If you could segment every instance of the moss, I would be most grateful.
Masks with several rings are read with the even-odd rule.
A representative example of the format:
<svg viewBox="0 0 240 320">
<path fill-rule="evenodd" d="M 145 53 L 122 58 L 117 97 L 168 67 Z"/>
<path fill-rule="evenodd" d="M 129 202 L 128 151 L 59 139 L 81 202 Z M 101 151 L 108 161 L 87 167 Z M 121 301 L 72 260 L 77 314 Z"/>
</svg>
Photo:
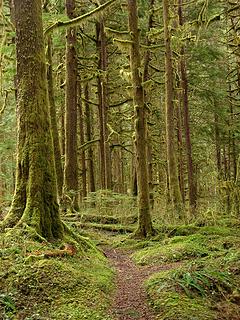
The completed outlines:
<svg viewBox="0 0 240 320">
<path fill-rule="evenodd" d="M 231 236 L 235 235 L 235 236 L 239 235 L 239 229 L 231 228 L 232 227 L 220 226 L 207 226 L 200 228 L 198 232 L 205 235 L 214 235 L 227 236 Z"/>
<path fill-rule="evenodd" d="M 112 232 L 123 233 L 124 234 L 133 232 L 135 229 L 135 227 L 133 226 L 117 224 L 104 224 L 85 222 L 87 223 L 75 222 L 71 224 L 73 225 L 72 226 L 76 228 L 92 229 L 96 229 L 106 231 Z"/>
<path fill-rule="evenodd" d="M 139 249 L 133 256 L 136 262 L 140 264 L 150 264 L 154 263 L 157 264 L 167 262 L 186 260 L 196 258 L 212 256 L 219 256 L 226 255 L 231 248 L 234 249 L 240 248 L 240 240 L 238 234 L 239 230 L 223 227 L 216 227 L 208 227 L 198 228 L 198 233 L 194 233 L 187 236 L 175 236 L 166 234 L 171 237 L 165 237 L 161 234 L 147 242 L 140 242 L 132 244 L 132 248 Z M 191 226 L 189 230 L 193 230 Z"/>
<path fill-rule="evenodd" d="M 160 233 L 164 233 L 170 237 L 173 236 L 187 236 L 198 232 L 199 229 L 200 228 L 194 225 L 181 225 L 177 226 L 173 225 L 162 225 L 164 226 L 159 226 L 158 229 Z"/>
<path fill-rule="evenodd" d="M 221 318 L 220 305 L 226 304 L 230 313 L 236 312 L 240 312 L 239 308 L 236 303 L 238 303 L 238 286 L 233 276 L 227 270 L 220 270 L 216 267 L 209 266 L 208 261 L 204 263 L 188 264 L 175 270 L 165 271 L 156 274 L 149 278 L 146 284 L 150 302 L 158 314 L 157 319 L 181 320 L 200 319 L 198 320 L 209 319 L 231 319 L 229 318 Z"/>
<path fill-rule="evenodd" d="M 0 300 L 0 309 L 5 316 L 11 316 L 6 311 L 4 306 L 10 298 L 14 307 L 14 317 L 21 319 L 33 319 L 37 318 L 58 319 L 109 319 L 106 314 L 110 302 L 109 299 L 112 289 L 112 285 L 113 273 L 107 262 L 106 258 L 92 245 L 86 248 L 79 245 L 78 250 L 76 255 L 72 256 L 54 257 L 44 258 L 44 251 L 53 251 L 61 246 L 61 242 L 55 243 L 37 242 L 25 234 L 19 229 L 17 236 L 12 234 L 0 239 L 1 247 L 0 284 L 0 290 L 5 297 L 3 301 Z"/>
<path fill-rule="evenodd" d="M 125 225 L 133 224 L 137 222 L 137 216 L 135 215 L 122 216 L 112 215 L 99 215 L 98 211 L 97 214 L 89 214 L 85 213 L 76 215 L 77 214 L 73 214 L 65 216 L 64 215 L 64 220 L 72 222 L 76 221 L 83 222 L 87 222 L 103 224 L 127 224 Z"/>
<path fill-rule="evenodd" d="M 164 240 L 161 244 L 157 243 L 151 247 L 140 250 L 133 255 L 134 260 L 139 264 L 149 264 L 176 261 L 198 257 L 206 256 L 209 252 L 205 245 L 204 246 L 204 241 L 206 241 L 205 237 L 201 235 L 195 235 L 195 238 L 183 237 L 176 237 Z"/>
<path fill-rule="evenodd" d="M 153 307 L 158 313 L 156 319 L 167 320 L 218 320 L 216 313 L 211 309 L 211 307 L 206 299 L 192 299 L 175 292 L 165 292 L 160 295 L 155 293 L 151 292 L 149 293 L 151 301 L 154 301 Z"/>
<path fill-rule="evenodd" d="M 202 226 L 198 226 L 193 224 L 187 225 L 161 225 L 157 228 L 159 232 L 159 233 L 163 233 L 167 236 L 169 237 L 180 236 L 188 236 L 197 233 L 208 235 L 214 235 L 212 234 L 225 236 L 232 235 L 237 235 L 239 232 L 239 230 L 236 223 L 234 226 L 225 225 L 221 224 L 221 220 L 219 225 Z"/>
</svg>

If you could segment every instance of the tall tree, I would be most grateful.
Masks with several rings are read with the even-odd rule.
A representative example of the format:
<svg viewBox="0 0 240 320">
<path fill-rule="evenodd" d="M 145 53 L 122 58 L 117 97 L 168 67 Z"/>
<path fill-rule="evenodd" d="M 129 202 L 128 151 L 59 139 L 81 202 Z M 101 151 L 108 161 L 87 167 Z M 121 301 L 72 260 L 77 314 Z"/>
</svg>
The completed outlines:
<svg viewBox="0 0 240 320">
<path fill-rule="evenodd" d="M 60 218 L 57 200 L 57 188 L 54 161 L 53 144 L 51 128 L 47 88 L 47 83 L 42 18 L 42 13 L 41 0 L 14 0 L 16 31 L 17 65 L 17 72 L 18 104 L 17 109 L 18 131 L 17 160 L 17 167 L 16 188 L 15 193 L 10 211 L 2 223 L 4 227 L 10 227 L 24 223 L 36 229 L 39 234 L 48 239 L 58 238 L 62 238 L 63 234 L 63 226 Z"/>
<path fill-rule="evenodd" d="M 64 179 L 64 191 L 67 195 L 67 199 L 70 199 L 71 203 L 69 204 L 73 209 L 78 210 L 78 172 L 77 149 L 77 91 L 77 60 L 76 45 L 77 43 L 76 28 L 72 28 L 70 27 L 67 31 L 66 56 L 66 110 L 65 133 L 65 156 Z M 66 0 L 66 12 L 69 18 L 75 18 L 75 0 Z"/>
<path fill-rule="evenodd" d="M 84 145 L 85 139 L 84 135 L 85 131 L 84 125 L 83 106 L 82 100 L 81 99 L 82 93 L 82 89 L 81 80 L 79 80 L 78 83 L 78 92 L 79 90 L 78 97 L 79 95 L 78 102 L 78 106 L 79 126 L 79 136 L 81 145 Z M 86 169 L 87 171 L 86 164 L 86 156 L 85 151 L 86 150 L 82 149 L 80 154 L 81 162 L 81 188 L 82 186 L 81 193 L 81 202 L 87 195 L 87 180 Z M 80 79 L 80 74 L 79 77 Z"/>
<path fill-rule="evenodd" d="M 97 22 L 96 27 L 97 44 L 97 48 L 99 56 L 98 69 L 99 74 L 97 79 L 98 81 L 98 98 L 99 120 L 100 142 L 99 144 L 100 148 L 100 161 L 101 169 L 100 167 L 101 181 L 101 189 L 111 189 L 112 187 L 111 167 L 110 154 L 110 150 L 108 140 L 108 103 L 108 95 L 107 74 L 108 60 L 107 43 L 107 39 L 106 34 L 104 28 L 105 26 L 103 17 L 101 17 L 99 22 Z"/>
<path fill-rule="evenodd" d="M 54 90 L 54 80 L 53 76 L 52 57 L 52 40 L 50 36 L 48 37 L 47 56 L 47 60 L 48 64 L 47 71 L 48 89 L 49 101 L 50 109 L 51 123 L 53 139 L 54 149 L 55 167 L 56 169 L 57 179 L 58 195 L 60 199 L 62 195 L 63 179 L 63 170 L 61 156 L 60 145 L 58 129 L 56 113 L 56 108 Z"/>
<path fill-rule="evenodd" d="M 195 179 L 193 162 L 192 157 L 192 149 L 190 129 L 189 105 L 188 87 L 187 68 L 187 64 L 185 54 L 185 49 L 183 44 L 180 53 L 181 53 L 180 62 L 179 61 L 180 69 L 180 85 L 182 92 L 181 92 L 183 107 L 183 117 L 184 127 L 185 143 L 187 162 L 188 185 L 189 203 L 190 210 L 193 212 L 196 207 L 197 196 Z M 183 4 L 183 0 L 178 0 L 178 9 L 179 25 L 182 27 L 184 24 L 183 7 L 182 9 Z"/>
<path fill-rule="evenodd" d="M 139 39 L 138 16 L 137 4 L 136 0 L 128 0 L 129 30 L 131 37 L 130 64 L 131 68 L 133 91 L 133 97 L 135 112 L 135 140 L 136 148 L 137 170 L 138 198 L 139 214 L 137 235 L 141 237 L 145 237 L 154 233 L 151 219 L 150 210 L 148 175 L 147 150 L 147 134 L 146 111 L 144 100 L 144 92 L 142 84 L 142 78 L 140 74 L 141 66 L 140 46 Z"/>
<path fill-rule="evenodd" d="M 88 83 L 87 83 L 84 88 L 85 108 L 86 129 L 86 139 L 89 143 L 92 139 L 92 126 L 91 128 L 92 121 L 92 117 L 89 102 L 88 104 L 89 98 L 89 87 Z M 87 158 L 88 182 L 88 186 L 89 192 L 95 192 L 96 190 L 95 184 L 94 165 L 94 156 L 93 149 L 90 145 L 87 151 Z"/>
<path fill-rule="evenodd" d="M 170 4 L 168 0 L 163 0 L 163 12 L 164 28 L 165 50 L 165 67 L 166 77 L 165 81 L 166 109 L 166 133 L 167 155 L 168 167 L 169 183 L 170 193 L 171 199 L 175 209 L 180 213 L 182 205 L 182 201 L 178 177 L 178 171 L 176 159 L 175 140 L 174 114 L 174 75 L 172 53 L 171 41 L 170 24 L 170 15 L 169 10 Z"/>
</svg>

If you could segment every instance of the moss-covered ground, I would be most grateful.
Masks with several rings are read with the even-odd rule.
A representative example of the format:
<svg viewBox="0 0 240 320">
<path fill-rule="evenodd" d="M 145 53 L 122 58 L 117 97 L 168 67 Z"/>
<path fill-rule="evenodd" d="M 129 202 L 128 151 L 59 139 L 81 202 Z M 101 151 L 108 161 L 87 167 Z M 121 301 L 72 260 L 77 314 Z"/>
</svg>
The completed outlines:
<svg viewBox="0 0 240 320">
<path fill-rule="evenodd" d="M 0 319 L 22 319 L 26 320 L 41 319 L 54 319 L 58 320 L 69 319 L 87 319 L 92 320 L 99 319 L 106 320 L 111 318 L 107 315 L 112 289 L 113 272 L 109 266 L 107 260 L 101 252 L 94 248 L 94 246 L 87 238 L 85 244 L 73 244 L 77 249 L 77 253 L 73 255 L 54 256 L 55 252 L 58 252 L 60 244 L 41 243 L 34 241 L 27 235 L 22 234 L 12 235 L 1 238 L 0 291 Z M 86 245 L 88 240 L 90 245 Z"/>
<path fill-rule="evenodd" d="M 167 320 L 240 320 L 240 230 L 235 220 L 219 220 L 217 224 L 211 225 L 154 225 L 159 232 L 156 236 L 149 239 L 137 240 L 132 237 L 131 232 L 136 226 L 136 216 L 131 214 L 123 219 L 117 215 L 111 214 L 103 215 L 100 220 L 92 211 L 89 216 L 75 215 L 68 217 L 68 222 L 75 232 L 86 238 L 82 244 L 73 243 L 77 248 L 77 253 L 73 255 L 53 256 L 45 256 L 44 252 L 53 252 L 61 247 L 62 243 L 49 243 L 34 239 L 28 232 L 17 231 L 8 235 L 0 238 L 1 255 L 0 274 L 0 319 L 38 320 L 90 319 L 113 320 L 108 313 L 114 293 L 114 273 L 101 249 L 101 245 L 122 248 L 132 252 L 132 258 L 139 266 L 166 266 L 165 271 L 155 273 L 146 280 L 145 287 L 148 294 L 149 302 L 155 311 L 156 319 Z"/>
<path fill-rule="evenodd" d="M 173 262 L 179 262 L 176 266 L 167 271 L 162 271 L 151 276 L 145 283 L 149 298 L 150 303 L 157 313 L 156 319 L 167 320 L 219 320 L 223 319 L 230 320 L 240 320 L 240 233 L 238 228 L 229 226 L 214 226 L 195 227 L 191 226 L 176 226 L 171 229 L 175 232 L 168 232 L 155 239 L 136 244 L 131 245 L 137 249 L 133 255 L 133 259 L 139 264 L 144 265 L 167 264 Z"/>
</svg>

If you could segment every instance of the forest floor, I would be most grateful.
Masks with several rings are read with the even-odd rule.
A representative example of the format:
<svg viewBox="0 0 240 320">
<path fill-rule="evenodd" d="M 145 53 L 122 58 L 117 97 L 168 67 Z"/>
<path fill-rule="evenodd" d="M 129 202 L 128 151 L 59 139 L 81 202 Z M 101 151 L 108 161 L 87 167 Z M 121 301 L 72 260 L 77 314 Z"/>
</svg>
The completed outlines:
<svg viewBox="0 0 240 320">
<path fill-rule="evenodd" d="M 116 287 L 113 301 L 110 312 L 114 319 L 125 320 L 130 320 L 134 319 L 143 320 L 154 320 L 156 316 L 153 310 L 149 305 L 146 291 L 144 287 L 144 281 L 153 274 L 160 271 L 172 269 L 176 267 L 180 263 L 176 263 L 160 265 L 140 266 L 135 263 L 131 257 L 132 251 L 115 248 L 107 247 L 102 249 L 116 271 L 116 276 L 115 285 Z"/>
<path fill-rule="evenodd" d="M 238 219 L 223 218 L 213 223 L 209 219 L 206 223 L 186 225 L 182 224 L 155 224 L 157 235 L 148 239 L 134 239 L 131 232 L 136 229 L 137 216 L 120 211 L 117 215 L 115 210 L 104 215 L 92 211 L 87 213 L 75 214 L 65 217 L 65 221 L 80 240 L 75 253 L 58 255 L 64 243 L 50 243 L 39 241 L 26 230 L 15 230 L 0 237 L 0 320 L 194 320 L 240 320 L 240 225 Z M 65 238 L 65 244 L 74 239 Z"/>
</svg>

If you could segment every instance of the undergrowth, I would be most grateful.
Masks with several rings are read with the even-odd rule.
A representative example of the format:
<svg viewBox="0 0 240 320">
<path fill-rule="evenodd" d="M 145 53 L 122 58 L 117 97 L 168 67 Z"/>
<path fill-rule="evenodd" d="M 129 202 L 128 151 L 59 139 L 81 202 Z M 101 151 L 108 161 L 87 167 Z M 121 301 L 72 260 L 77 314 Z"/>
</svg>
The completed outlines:
<svg viewBox="0 0 240 320">
<path fill-rule="evenodd" d="M 184 320 L 196 319 L 201 320 L 207 319 L 212 320 L 223 319 L 234 320 L 240 319 L 239 297 L 240 298 L 238 288 L 239 280 L 237 276 L 225 269 L 221 270 L 215 265 L 210 266 L 205 262 L 196 260 L 197 262 L 184 265 L 180 268 L 158 273 L 151 277 L 146 283 L 147 289 L 151 303 L 158 314 L 159 319 Z M 222 314 L 222 306 L 225 306 L 225 312 Z"/>
<path fill-rule="evenodd" d="M 148 239 L 133 239 L 130 233 L 136 229 L 136 212 L 130 200 L 128 204 L 131 210 L 120 210 L 122 199 L 114 199 L 113 203 L 109 203 L 105 193 L 98 205 L 101 210 L 97 212 L 96 208 L 90 208 L 82 213 L 67 216 L 66 220 L 78 236 L 72 239 L 70 233 L 64 241 L 68 243 L 72 241 L 77 247 L 77 255 L 49 258 L 35 253 L 56 249 L 60 247 L 60 243 L 49 243 L 34 239 L 28 233 L 16 234 L 9 237 L 0 238 L 1 250 L 0 281 L 0 314 L 4 320 L 10 319 L 29 320 L 37 319 L 48 320 L 74 319 L 111 320 L 107 314 L 112 294 L 114 275 L 100 249 L 95 248 L 99 245 L 118 247 L 132 252 L 132 257 L 137 264 L 145 266 L 156 265 L 163 267 L 167 270 L 155 274 L 146 281 L 146 287 L 150 303 L 156 312 L 156 320 L 240 320 L 240 249 L 239 226 L 236 220 L 227 217 L 213 224 L 198 220 L 190 225 L 174 224 L 154 224 L 159 234 Z M 112 205 L 117 203 L 118 209 L 115 213 Z M 78 238 L 84 240 L 78 244 Z"/>
<path fill-rule="evenodd" d="M 0 278 L 0 318 L 5 320 L 10 319 L 28 320 L 39 319 L 51 320 L 72 319 L 87 319 L 91 320 L 100 319 L 105 320 L 110 319 L 107 315 L 107 310 L 109 306 L 109 298 L 111 294 L 112 286 L 113 273 L 106 259 L 101 252 L 96 249 L 93 244 L 87 248 L 83 248 L 75 242 L 74 245 L 77 246 L 77 252 L 74 256 L 48 257 L 44 257 L 44 252 L 53 252 L 59 248 L 60 243 L 41 243 L 33 240 L 26 234 L 21 237 L 18 235 L 7 237 L 0 237 L 1 251 Z"/>
<path fill-rule="evenodd" d="M 177 261 L 180 263 L 175 267 L 169 264 L 170 270 L 165 271 L 155 274 L 146 282 L 146 286 L 149 297 L 149 301 L 157 313 L 157 319 L 166 320 L 190 320 L 194 319 L 201 320 L 240 320 L 240 314 L 240 242 L 238 229 L 224 226 L 209 226 L 194 228 L 190 227 L 192 234 L 187 233 L 187 226 L 174 227 L 174 232 L 168 233 L 157 242 L 155 238 L 132 255 L 136 263 L 145 265 L 154 264 L 162 265 L 163 263 L 167 266 L 169 262 Z"/>
</svg>

